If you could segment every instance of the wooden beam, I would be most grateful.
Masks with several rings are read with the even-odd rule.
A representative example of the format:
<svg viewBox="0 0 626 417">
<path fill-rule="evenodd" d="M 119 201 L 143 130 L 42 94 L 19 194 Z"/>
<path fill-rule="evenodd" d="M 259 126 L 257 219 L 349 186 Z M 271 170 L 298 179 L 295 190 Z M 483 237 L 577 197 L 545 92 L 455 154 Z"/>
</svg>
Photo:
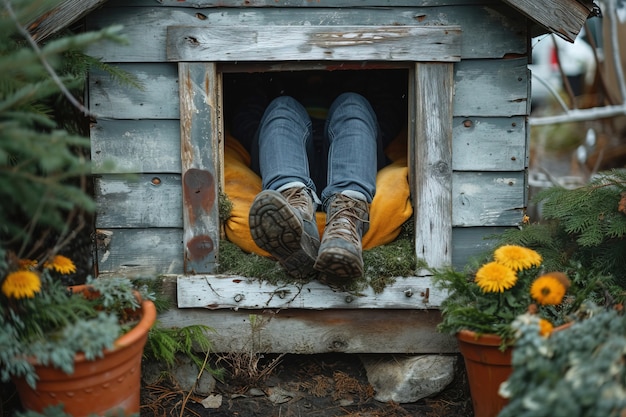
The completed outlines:
<svg viewBox="0 0 626 417">
<path fill-rule="evenodd" d="M 423 259 L 431 267 L 440 267 L 450 265 L 452 257 L 452 133 L 454 77 L 453 64 L 439 63 L 424 63 L 420 62 L 415 64 L 415 70 L 411 81 L 410 100 L 411 106 L 410 110 L 412 119 L 409 144 L 410 176 L 413 199 L 415 226 L 415 248 L 418 259 Z"/>
<path fill-rule="evenodd" d="M 575 0 L 503 0 L 505 2 L 545 28 L 550 32 L 555 34 L 570 42 L 574 42 L 587 19 L 594 14 L 595 6 L 592 1 L 583 2 Z"/>
<path fill-rule="evenodd" d="M 219 243 L 219 220 L 218 205 L 219 171 L 217 159 L 219 154 L 219 142 L 218 91 L 222 88 L 214 63 L 179 63 L 181 147 L 183 199 L 184 249 L 184 271 L 189 274 L 214 272 Z"/>
<path fill-rule="evenodd" d="M 454 62 L 459 61 L 461 56 L 461 29 L 457 26 L 299 26 L 223 26 L 203 27 L 169 26 L 167 36 L 167 60 L 176 62 L 185 61 L 297 61 L 301 60 L 314 61 L 327 60 L 366 61 L 370 60 L 391 61 L 431 61 Z"/>
<path fill-rule="evenodd" d="M 49 36 L 66 27 L 86 15 L 106 2 L 108 0 L 65 0 L 53 9 L 44 13 L 37 19 L 26 26 L 34 40 L 40 42 Z"/>
<path fill-rule="evenodd" d="M 398 309 L 425 309 L 438 307 L 444 298 L 440 292 L 435 290 L 429 277 L 398 277 L 380 293 L 374 293 L 370 287 L 356 293 L 332 291 L 328 286 L 315 281 L 304 284 L 289 284 L 275 285 L 250 277 L 218 275 L 195 275 L 193 276 L 179 276 L 177 282 L 177 304 L 179 308 L 234 309 L 282 309 L 289 308 L 316 309 L 351 309 L 360 308 L 383 309 L 389 308 Z"/>
<path fill-rule="evenodd" d="M 432 354 L 458 353 L 456 339 L 452 336 L 438 332 L 437 327 L 442 318 L 439 310 L 374 310 L 361 308 L 348 310 L 301 310 L 297 309 L 275 310 L 237 310 L 171 309 L 159 315 L 159 322 L 162 326 L 178 328 L 196 324 L 209 326 L 213 331 L 207 334 L 212 344 L 211 351 L 216 352 L 281 353 L 310 354 L 333 352 L 352 353 L 387 353 Z"/>
</svg>

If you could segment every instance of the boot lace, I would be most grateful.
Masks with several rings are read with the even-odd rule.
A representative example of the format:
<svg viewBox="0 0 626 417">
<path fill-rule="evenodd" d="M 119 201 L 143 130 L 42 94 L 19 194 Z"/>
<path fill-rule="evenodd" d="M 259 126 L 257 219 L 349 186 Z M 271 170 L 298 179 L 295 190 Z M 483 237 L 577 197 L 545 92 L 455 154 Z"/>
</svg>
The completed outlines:
<svg viewBox="0 0 626 417">
<path fill-rule="evenodd" d="M 357 200 L 347 197 L 339 195 L 335 199 L 331 204 L 330 216 L 327 221 L 327 225 L 324 234 L 324 239 L 330 239 L 337 238 L 345 240 L 356 245 L 360 245 L 363 223 L 368 223 L 368 220 L 364 219 L 365 215 L 362 209 L 358 206 L 363 203 Z M 361 225 L 361 230 L 358 229 Z"/>
<path fill-rule="evenodd" d="M 312 200 L 305 187 L 295 187 L 293 188 L 289 188 L 281 192 L 281 193 L 292 207 L 293 207 L 308 215 L 311 215 L 311 211 Z"/>
</svg>

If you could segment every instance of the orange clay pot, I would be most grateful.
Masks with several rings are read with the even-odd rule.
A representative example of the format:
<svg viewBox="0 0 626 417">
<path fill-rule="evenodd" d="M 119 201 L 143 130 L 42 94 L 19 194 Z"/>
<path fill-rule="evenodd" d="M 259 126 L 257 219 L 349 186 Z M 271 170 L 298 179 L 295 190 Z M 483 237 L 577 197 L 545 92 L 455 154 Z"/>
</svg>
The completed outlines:
<svg viewBox="0 0 626 417">
<path fill-rule="evenodd" d="M 493 334 L 486 334 L 480 335 L 470 330 L 462 330 L 456 334 L 459 349 L 464 359 L 474 412 L 474 417 L 495 417 L 509 401 L 498 394 L 500 385 L 509 378 L 513 370 L 512 365 L 512 346 L 502 351 L 500 350 L 501 338 Z M 554 328 L 553 332 L 565 330 L 574 323 L 570 322 Z"/>
<path fill-rule="evenodd" d="M 502 352 L 499 348 L 502 339 L 496 335 L 489 334 L 477 335 L 474 331 L 462 330 L 456 334 L 460 352 L 464 358 L 475 417 L 495 417 L 508 401 L 498 394 L 500 384 L 509 378 L 512 372 L 511 359 L 511 347 Z"/>
<path fill-rule="evenodd" d="M 75 417 L 84 417 L 95 414 L 103 415 L 109 412 L 123 411 L 125 415 L 140 413 L 141 361 L 149 330 L 156 319 L 156 309 L 152 301 L 144 300 L 141 303 L 141 319 L 133 329 L 116 340 L 114 349 L 104 351 L 104 357 L 92 361 L 86 360 L 84 354 L 80 353 L 75 356 L 75 369 L 73 374 L 69 375 L 57 368 L 35 365 L 38 378 L 36 389 L 32 389 L 24 379 L 13 379 L 22 404 L 25 409 L 40 412 L 47 407 L 63 403 L 65 412 Z M 86 291 L 86 286 L 71 287 L 75 291 Z"/>
</svg>

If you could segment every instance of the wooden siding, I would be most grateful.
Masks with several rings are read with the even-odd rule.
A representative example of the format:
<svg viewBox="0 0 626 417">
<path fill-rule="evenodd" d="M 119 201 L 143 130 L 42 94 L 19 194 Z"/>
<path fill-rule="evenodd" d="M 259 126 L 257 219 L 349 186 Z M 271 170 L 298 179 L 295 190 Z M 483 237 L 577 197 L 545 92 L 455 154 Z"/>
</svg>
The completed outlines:
<svg viewBox="0 0 626 417">
<path fill-rule="evenodd" d="M 426 250 L 447 252 L 443 258 L 458 266 L 490 246 L 484 238 L 521 223 L 526 199 L 528 79 L 527 20 L 499 1 L 487 0 L 477 5 L 469 0 L 385 1 L 358 3 L 365 7 L 339 8 L 320 7 L 321 2 L 283 1 L 254 1 L 254 5 L 282 7 L 224 7 L 208 2 L 132 1 L 110 0 L 108 5 L 87 17 L 88 29 L 123 23 L 129 45 L 103 44 L 89 52 L 135 76 L 144 87 L 139 90 L 119 83 L 107 74 L 95 71 L 89 76 L 89 108 L 98 115 L 91 130 L 97 204 L 97 263 L 101 275 L 121 273 L 137 276 L 163 275 L 172 295 L 184 309 L 173 309 L 159 319 L 166 325 L 179 326 L 196 323 L 208 324 L 218 332 L 211 337 L 218 352 L 248 348 L 258 351 L 312 353 L 332 351 L 382 353 L 386 352 L 435 353 L 456 351 L 454 340 L 435 331 L 440 317 L 436 309 L 444 295 L 433 291 L 429 277 L 400 277 L 380 295 L 365 291 L 362 297 L 332 291 L 315 282 L 299 287 L 273 287 L 246 277 L 213 276 L 187 261 L 188 240 L 184 233 L 192 225 L 184 208 L 184 175 L 200 156 L 199 132 L 210 132 L 208 145 L 211 155 L 221 145 L 213 140 L 220 137 L 219 108 L 215 108 L 200 79 L 207 76 L 213 89 L 219 88 L 219 70 L 244 68 L 240 65 L 182 64 L 167 61 L 167 35 L 169 27 L 231 28 L 245 26 L 391 26 L 460 26 L 460 61 L 452 64 L 410 64 L 419 70 L 413 84 L 419 94 L 424 88 L 427 76 L 448 67 L 450 72 L 440 72 L 440 80 L 452 79 L 444 95 L 452 94 L 452 110 L 437 125 L 423 126 L 433 132 L 446 131 L 449 139 L 445 155 L 430 154 L 433 162 L 446 160 L 447 185 L 443 206 L 452 207 L 445 214 L 426 206 L 431 213 L 420 221 L 444 214 L 452 227 L 441 248 L 432 244 L 438 236 L 422 236 Z M 203 106 L 210 123 L 195 129 L 179 117 L 193 101 L 196 110 Z M 425 106 L 418 118 L 435 120 L 437 115 Z M 180 153 L 189 144 L 196 154 L 185 162 Z M 184 68 L 194 73 L 185 86 Z M 413 167 L 428 173 L 431 166 Z M 427 133 L 414 131 L 411 136 L 422 137 Z M 286 69 L 277 62 L 271 70 Z M 205 161 L 202 166 L 209 166 L 220 161 Z M 204 229 L 216 234 L 209 224 Z M 192 275 L 176 280 L 189 271 Z M 415 148 L 413 154 L 424 159 Z"/>
</svg>

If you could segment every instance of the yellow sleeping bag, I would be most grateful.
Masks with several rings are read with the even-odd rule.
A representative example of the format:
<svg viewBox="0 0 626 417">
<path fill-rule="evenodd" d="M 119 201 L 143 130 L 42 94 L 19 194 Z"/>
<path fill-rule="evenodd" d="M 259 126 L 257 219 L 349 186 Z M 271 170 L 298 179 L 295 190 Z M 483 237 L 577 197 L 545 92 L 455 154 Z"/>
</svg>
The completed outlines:
<svg viewBox="0 0 626 417">
<path fill-rule="evenodd" d="M 363 248 L 368 249 L 391 242 L 399 235 L 402 224 L 412 216 L 412 210 L 408 180 L 408 171 L 406 155 L 406 135 L 399 135 L 386 150 L 393 163 L 378 172 L 376 180 L 376 193 L 370 207 L 370 223 L 369 230 L 363 237 Z M 232 137 L 228 136 L 225 141 L 224 158 L 224 167 L 225 193 L 233 204 L 230 218 L 226 221 L 225 228 L 226 237 L 245 251 L 265 256 L 270 256 L 267 252 L 258 247 L 251 237 L 248 219 L 250 206 L 255 197 L 262 189 L 261 179 L 250 167 L 250 156 L 240 143 Z M 325 213 L 317 212 L 317 223 L 321 237 L 325 224 Z"/>
</svg>

